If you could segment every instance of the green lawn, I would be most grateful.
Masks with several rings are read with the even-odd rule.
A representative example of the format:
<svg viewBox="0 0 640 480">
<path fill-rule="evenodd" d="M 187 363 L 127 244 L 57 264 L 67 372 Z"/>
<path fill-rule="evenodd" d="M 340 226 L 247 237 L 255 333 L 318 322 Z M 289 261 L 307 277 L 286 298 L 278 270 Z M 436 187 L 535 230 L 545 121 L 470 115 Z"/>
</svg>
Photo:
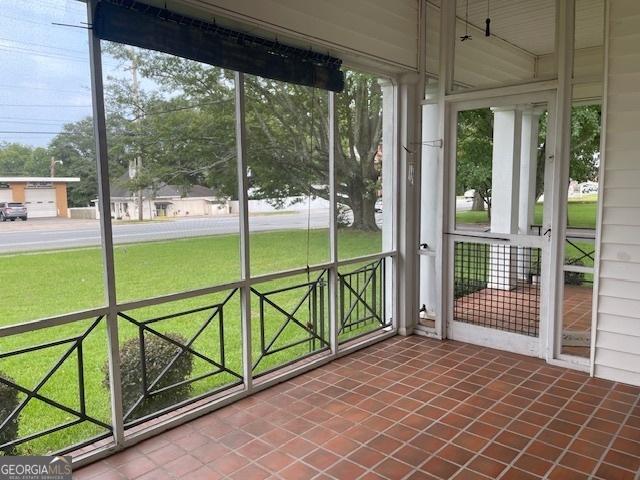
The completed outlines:
<svg viewBox="0 0 640 480">
<path fill-rule="evenodd" d="M 0 326 L 104 305 L 101 252 L 97 247 L 59 251 L 0 256 L 0 267 L 6 277 L 16 279 L 3 285 Z M 138 299 L 239 280 L 239 239 L 237 235 L 218 235 L 180 240 L 122 245 L 115 248 L 117 291 L 119 301 Z M 327 230 L 315 230 L 310 233 L 307 259 L 307 231 L 291 231 L 251 234 L 251 266 L 253 275 L 299 267 L 328 261 L 329 238 Z M 106 423 L 110 422 L 108 389 L 103 385 L 107 349 L 105 322 L 101 321 L 83 343 L 84 376 L 88 414 Z M 18 384 L 33 388 L 69 346 L 61 345 L 0 360 L 0 370 L 14 379 Z M 79 408 L 77 357 L 75 352 L 40 390 L 42 395 L 75 409 Z M 92 319 L 0 339 L 0 353 L 78 335 L 88 328 Z M 239 292 L 235 292 L 224 308 L 224 341 L 226 367 L 241 374 L 241 334 Z M 23 444 L 19 451 L 24 454 L 53 451 L 103 432 L 101 428 L 87 422 Z M 37 400 L 32 400 L 20 416 L 20 436 L 24 436 L 76 418 Z M 221 303 L 231 292 L 213 294 L 139 309 L 125 313 L 139 321 Z M 338 233 L 340 258 L 353 257 L 381 251 L 381 233 L 365 233 L 342 230 Z M 151 325 L 162 333 L 178 333 L 187 339 L 194 335 L 212 310 L 165 320 Z M 317 341 L 315 346 L 307 342 L 264 358 L 257 371 L 265 371 L 321 346 Z M 193 348 L 220 362 L 218 322 L 213 322 L 195 342 Z M 267 343 L 276 333 L 287 316 L 265 303 L 265 336 Z M 222 374 L 193 383 L 191 395 L 196 396 L 235 380 L 231 375 Z M 273 302 L 291 313 L 305 292 L 303 288 L 270 295 Z M 254 362 L 260 355 L 259 300 L 257 295 L 252 295 L 252 337 Z M 255 289 L 262 293 L 297 285 L 308 280 L 305 274 L 257 285 Z M 300 327 L 289 325 L 271 349 L 275 350 L 308 335 Z M 136 337 L 138 329 L 122 317 L 119 321 L 119 344 Z M 192 379 L 211 371 L 211 366 L 197 357 L 193 363 Z M 309 308 L 304 304 L 295 316 L 304 324 L 311 319 Z M 323 303 L 326 335 L 328 328 L 328 300 Z M 310 275 L 309 281 L 315 281 L 322 272 Z"/>
<path fill-rule="evenodd" d="M 597 201 L 588 200 L 590 201 L 570 201 L 568 204 L 568 226 L 576 228 L 595 228 L 597 213 Z M 489 224 L 488 214 L 486 211 L 482 212 L 474 211 L 463 211 L 456 213 L 456 222 L 462 224 Z M 534 224 L 542 224 L 543 205 L 539 203 L 535 207 Z"/>
</svg>

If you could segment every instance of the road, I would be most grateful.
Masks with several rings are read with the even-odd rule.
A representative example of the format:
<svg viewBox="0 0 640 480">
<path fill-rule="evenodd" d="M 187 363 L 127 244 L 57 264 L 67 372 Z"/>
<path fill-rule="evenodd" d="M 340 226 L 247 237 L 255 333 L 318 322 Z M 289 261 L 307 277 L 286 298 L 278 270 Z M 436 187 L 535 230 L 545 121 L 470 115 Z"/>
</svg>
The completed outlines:
<svg viewBox="0 0 640 480">
<path fill-rule="evenodd" d="M 26 222 L 19 221 L 0 223 L 0 253 L 7 253 L 92 246 L 100 246 L 100 223 L 96 220 L 40 219 L 33 219 Z M 113 222 L 113 236 L 115 244 L 193 237 L 220 234 L 239 233 L 239 218 L 236 214 L 231 216 L 180 218 L 140 223 Z M 308 224 L 307 211 L 281 213 L 250 216 L 250 232 L 288 229 L 306 229 Z M 310 216 L 310 228 L 329 228 L 329 210 L 313 210 Z"/>
</svg>

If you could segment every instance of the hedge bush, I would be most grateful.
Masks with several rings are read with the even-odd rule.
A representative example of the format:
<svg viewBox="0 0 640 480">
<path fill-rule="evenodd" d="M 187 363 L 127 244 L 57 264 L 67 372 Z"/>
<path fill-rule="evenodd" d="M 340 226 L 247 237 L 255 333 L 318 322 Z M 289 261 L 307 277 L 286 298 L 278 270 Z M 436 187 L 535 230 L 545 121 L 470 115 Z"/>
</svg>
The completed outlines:
<svg viewBox="0 0 640 480">
<path fill-rule="evenodd" d="M 19 403 L 19 398 L 17 390 L 1 382 L 0 383 L 0 424 L 4 422 L 7 417 L 15 410 Z M 7 424 L 0 432 L 0 446 L 18 438 L 19 419 L 18 416 Z M 0 455 L 10 455 L 15 454 L 15 449 L 0 449 Z M 0 371 L 0 377 L 13 382 L 12 378 Z"/>
<path fill-rule="evenodd" d="M 123 407 L 125 415 L 142 396 L 142 371 L 139 338 L 135 337 L 126 341 L 120 348 L 121 381 L 122 385 Z M 181 349 L 177 346 L 154 334 L 145 334 L 145 354 L 147 378 L 147 388 L 156 379 L 171 360 Z M 192 387 L 187 384 L 168 389 L 162 392 L 150 396 L 141 402 L 126 420 L 131 421 L 176 404 L 188 398 Z M 190 352 L 186 352 L 181 355 L 153 389 L 153 391 L 179 383 L 189 378 L 193 367 L 193 356 Z M 165 335 L 180 344 L 186 344 L 187 340 L 178 334 L 170 333 Z M 108 362 L 104 367 L 104 384 L 108 389 L 109 383 Z"/>
</svg>

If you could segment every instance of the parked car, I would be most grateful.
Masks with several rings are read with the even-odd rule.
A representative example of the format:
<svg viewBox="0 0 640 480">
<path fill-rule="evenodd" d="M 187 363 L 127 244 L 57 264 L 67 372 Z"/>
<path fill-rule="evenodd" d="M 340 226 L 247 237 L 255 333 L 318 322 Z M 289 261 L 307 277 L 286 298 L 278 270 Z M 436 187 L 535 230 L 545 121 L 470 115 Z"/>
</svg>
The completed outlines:
<svg viewBox="0 0 640 480">
<path fill-rule="evenodd" d="M 374 209 L 375 213 L 382 213 L 383 203 L 382 198 L 378 198 L 375 203 Z"/>
<path fill-rule="evenodd" d="M 0 221 L 4 221 L 9 220 L 14 221 L 18 218 L 24 221 L 28 220 L 27 219 L 27 209 L 22 203 L 14 202 L 0 202 Z"/>
</svg>

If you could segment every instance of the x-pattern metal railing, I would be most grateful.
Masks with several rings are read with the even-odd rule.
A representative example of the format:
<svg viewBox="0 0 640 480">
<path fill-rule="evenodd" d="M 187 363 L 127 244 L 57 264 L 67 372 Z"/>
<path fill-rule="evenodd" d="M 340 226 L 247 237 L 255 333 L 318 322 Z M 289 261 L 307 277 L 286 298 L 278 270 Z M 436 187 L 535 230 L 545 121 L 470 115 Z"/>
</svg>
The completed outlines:
<svg viewBox="0 0 640 480">
<path fill-rule="evenodd" d="M 567 237 L 566 243 L 575 248 L 579 252 L 579 256 L 575 256 L 567 259 L 566 264 L 569 265 L 580 265 L 583 259 L 588 259 L 595 262 L 595 246 L 591 249 L 585 249 L 578 244 L 573 242 Z"/>
<path fill-rule="evenodd" d="M 104 434 L 69 448 L 66 451 L 86 445 L 110 435 L 112 426 L 87 413 L 87 407 L 85 391 L 85 369 L 83 349 L 83 343 L 89 335 L 98 325 L 104 317 L 99 315 L 82 334 L 75 336 L 11 351 L 0 354 L 0 360 L 6 359 L 65 345 L 69 345 L 55 363 L 33 388 L 26 387 L 8 378 L 0 376 L 0 383 L 26 395 L 13 411 L 0 423 L 0 433 L 17 421 L 20 414 L 32 400 L 36 400 L 76 418 L 5 443 L 0 446 L 0 451 L 10 452 L 18 445 L 80 424 L 84 422 L 89 422 L 106 430 Z M 67 361 L 75 352 L 76 360 L 78 384 L 78 409 L 66 405 L 40 392 L 49 381 L 67 362 Z"/>
<path fill-rule="evenodd" d="M 207 378 L 226 373 L 238 380 L 223 386 L 208 393 L 212 394 L 239 384 L 243 381 L 242 375 L 227 366 L 225 351 L 224 316 L 224 307 L 238 290 L 234 288 L 221 303 L 205 306 L 141 321 L 128 314 L 121 312 L 117 314 L 137 327 L 141 367 L 141 391 L 139 397 L 124 414 L 124 422 L 130 420 L 138 407 L 147 399 L 165 392 L 203 380 Z M 163 321 L 196 314 L 201 312 L 209 312 L 194 334 L 184 344 L 168 335 L 151 326 Z M 177 351 L 154 379 L 149 379 L 149 370 L 147 362 L 145 333 L 153 335 L 175 347 Z M 183 355 L 191 355 L 211 365 L 211 370 L 178 382 L 175 382 L 159 387 Z M 219 361 L 195 349 L 194 344 L 217 318 Z M 140 423 L 165 412 L 161 411 L 127 423 L 131 425 Z"/>
<path fill-rule="evenodd" d="M 380 329 L 389 326 L 384 316 L 384 305 L 385 259 L 380 259 L 350 272 L 344 273 L 338 273 L 339 281 L 339 295 L 340 317 L 339 334 L 351 332 L 369 323 L 378 324 Z"/>
<path fill-rule="evenodd" d="M 292 349 L 306 343 L 308 344 L 310 353 L 331 347 L 326 337 L 325 326 L 325 304 L 327 292 L 326 271 L 325 269 L 315 280 L 265 292 L 261 292 L 254 287 L 250 290 L 259 298 L 260 352 L 253 366 L 254 373 L 265 359 L 277 353 Z M 290 311 L 278 304 L 274 297 L 283 294 L 302 289 L 304 290 L 304 294 Z M 267 340 L 267 323 L 271 323 L 272 316 L 267 317 L 267 307 L 274 309 L 280 318 L 281 322 L 274 334 Z M 279 345 L 280 340 L 286 340 L 285 333 L 290 326 L 294 326 L 302 338 L 298 337 Z M 306 321 L 302 318 L 301 311 L 303 306 L 307 306 Z"/>
</svg>

